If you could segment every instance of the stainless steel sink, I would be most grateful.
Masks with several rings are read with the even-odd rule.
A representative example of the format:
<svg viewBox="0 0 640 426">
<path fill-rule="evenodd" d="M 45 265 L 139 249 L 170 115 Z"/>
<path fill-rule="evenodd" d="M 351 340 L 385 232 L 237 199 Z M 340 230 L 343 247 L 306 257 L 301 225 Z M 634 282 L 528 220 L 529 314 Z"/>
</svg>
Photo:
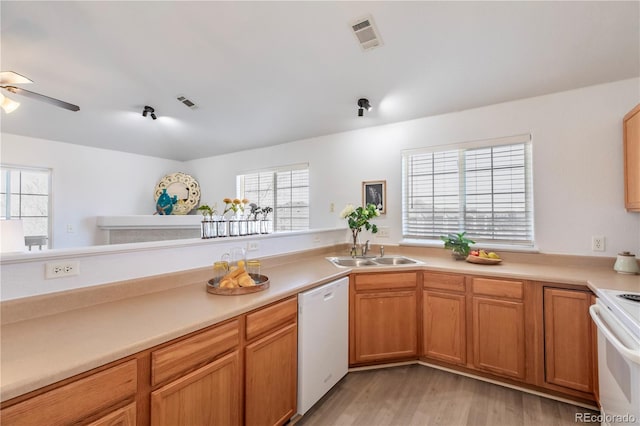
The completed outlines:
<svg viewBox="0 0 640 426">
<path fill-rule="evenodd" d="M 376 264 L 372 259 L 364 258 L 340 257 L 336 258 L 329 258 L 330 261 L 336 265 L 346 267 L 356 267 L 371 266 L 375 266 Z"/>
<path fill-rule="evenodd" d="M 414 264 L 418 263 L 417 261 L 406 257 L 400 256 L 391 256 L 387 257 L 374 258 L 374 260 L 377 264 L 384 265 L 397 265 Z"/>
<path fill-rule="evenodd" d="M 418 264 L 420 262 L 403 256 L 388 256 L 386 257 L 378 257 L 374 258 L 370 257 L 332 257 L 326 258 L 336 266 L 345 267 L 355 267 L 378 266 Z"/>
</svg>

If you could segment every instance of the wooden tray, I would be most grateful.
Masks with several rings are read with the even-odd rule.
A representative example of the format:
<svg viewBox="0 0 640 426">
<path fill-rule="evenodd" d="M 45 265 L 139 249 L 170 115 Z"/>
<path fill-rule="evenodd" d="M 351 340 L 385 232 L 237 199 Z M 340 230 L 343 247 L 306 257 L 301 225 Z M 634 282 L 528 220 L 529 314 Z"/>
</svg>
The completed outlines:
<svg viewBox="0 0 640 426">
<path fill-rule="evenodd" d="M 466 259 L 467 262 L 478 264 L 493 265 L 498 264 L 502 262 L 502 259 L 482 258 L 483 257 L 469 255 Z"/>
<path fill-rule="evenodd" d="M 267 276 L 250 274 L 251 278 L 255 280 L 257 285 L 249 287 L 227 288 L 219 288 L 219 281 L 211 278 L 207 283 L 206 288 L 207 292 L 220 295 L 239 295 L 255 293 L 268 289 L 270 285 L 270 281 Z"/>
</svg>

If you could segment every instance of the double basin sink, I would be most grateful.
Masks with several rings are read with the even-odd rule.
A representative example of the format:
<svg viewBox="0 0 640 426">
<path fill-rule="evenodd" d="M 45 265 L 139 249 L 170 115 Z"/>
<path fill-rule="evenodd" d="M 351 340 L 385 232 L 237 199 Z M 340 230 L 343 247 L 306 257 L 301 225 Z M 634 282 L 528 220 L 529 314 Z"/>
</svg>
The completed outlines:
<svg viewBox="0 0 640 426">
<path fill-rule="evenodd" d="M 335 265 L 339 267 L 356 267 L 379 266 L 392 266 L 403 265 L 418 264 L 421 262 L 402 256 L 387 256 L 383 257 L 328 257 L 327 259 Z"/>
</svg>

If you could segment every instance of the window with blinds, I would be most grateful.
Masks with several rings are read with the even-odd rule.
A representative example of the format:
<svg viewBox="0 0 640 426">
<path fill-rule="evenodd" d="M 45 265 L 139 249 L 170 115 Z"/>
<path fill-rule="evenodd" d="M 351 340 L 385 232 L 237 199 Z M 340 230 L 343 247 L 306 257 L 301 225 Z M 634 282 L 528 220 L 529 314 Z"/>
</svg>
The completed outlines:
<svg viewBox="0 0 640 426">
<path fill-rule="evenodd" d="M 37 241 L 42 248 L 46 248 L 50 239 L 50 223 L 51 171 L 47 169 L 40 169 L 6 166 L 2 165 L 0 169 L 0 219 L 22 219 L 26 241 Z"/>
<path fill-rule="evenodd" d="M 531 151 L 530 135 L 518 136 L 446 147 L 407 152 L 403 153 L 403 237 L 409 239 L 423 239 L 438 240 L 439 236 L 466 231 L 469 237 L 477 242 L 527 246 L 534 246 Z"/>
<path fill-rule="evenodd" d="M 255 172 L 237 176 L 237 191 L 240 198 L 245 198 L 261 207 L 273 207 L 273 211 L 270 215 L 273 219 L 274 231 L 309 230 L 309 174 L 308 165 L 305 164 Z"/>
</svg>

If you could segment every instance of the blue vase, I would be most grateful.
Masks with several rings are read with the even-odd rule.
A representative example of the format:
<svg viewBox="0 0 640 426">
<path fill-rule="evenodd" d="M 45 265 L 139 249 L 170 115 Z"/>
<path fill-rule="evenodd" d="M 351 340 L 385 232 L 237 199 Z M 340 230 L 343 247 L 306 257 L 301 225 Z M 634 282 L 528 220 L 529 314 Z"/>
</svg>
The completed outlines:
<svg viewBox="0 0 640 426">
<path fill-rule="evenodd" d="M 156 210 L 158 214 L 163 215 L 171 215 L 173 209 L 173 205 L 177 202 L 177 194 L 172 197 L 168 194 L 166 189 L 163 189 L 161 194 L 158 199 L 156 203 Z"/>
</svg>

